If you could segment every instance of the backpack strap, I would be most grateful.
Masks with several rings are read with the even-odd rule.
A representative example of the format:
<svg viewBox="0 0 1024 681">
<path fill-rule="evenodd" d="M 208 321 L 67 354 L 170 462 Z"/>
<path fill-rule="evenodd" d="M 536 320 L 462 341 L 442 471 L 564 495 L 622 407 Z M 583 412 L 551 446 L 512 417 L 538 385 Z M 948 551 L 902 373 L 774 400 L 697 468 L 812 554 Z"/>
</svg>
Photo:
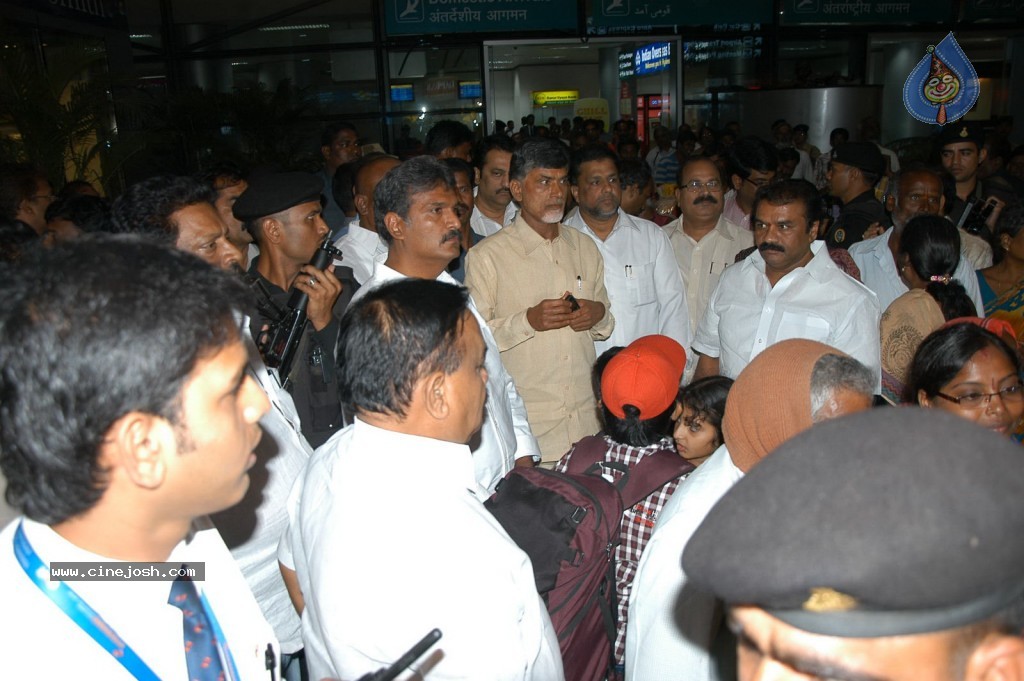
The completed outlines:
<svg viewBox="0 0 1024 681">
<path fill-rule="evenodd" d="M 623 508 L 630 508 L 654 492 L 667 483 L 686 474 L 695 468 L 692 463 L 682 458 L 674 449 L 660 449 L 652 454 L 643 458 L 632 469 L 628 480 L 620 491 L 623 499 Z"/>
<path fill-rule="evenodd" d="M 674 449 L 660 449 L 644 458 L 630 470 L 621 464 L 604 461 L 609 445 L 603 436 L 592 435 L 583 438 L 575 444 L 566 467 L 566 473 L 600 475 L 601 469 L 612 469 L 624 474 L 615 483 L 622 497 L 624 508 L 630 508 L 670 481 L 692 471 L 695 467 L 680 456 Z"/>
<path fill-rule="evenodd" d="M 584 437 L 574 445 L 566 467 L 566 473 L 580 475 L 585 474 L 595 464 L 603 462 L 609 446 L 607 441 L 602 436 L 592 435 Z"/>
</svg>

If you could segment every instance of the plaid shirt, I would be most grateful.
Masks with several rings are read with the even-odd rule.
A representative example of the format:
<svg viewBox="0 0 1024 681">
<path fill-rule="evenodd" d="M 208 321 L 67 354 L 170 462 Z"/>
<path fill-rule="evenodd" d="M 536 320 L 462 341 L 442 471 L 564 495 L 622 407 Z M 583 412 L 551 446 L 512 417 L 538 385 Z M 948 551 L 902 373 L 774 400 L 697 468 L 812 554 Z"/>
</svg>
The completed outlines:
<svg viewBox="0 0 1024 681">
<path fill-rule="evenodd" d="M 656 521 L 664 505 L 686 475 L 670 481 L 624 512 L 620 530 L 620 542 L 613 554 L 615 565 L 617 605 L 617 628 L 614 652 L 616 663 L 623 664 L 629 601 L 632 584 L 640 557 L 652 533 Z M 605 435 L 604 439 L 608 447 L 604 461 L 624 464 L 631 470 L 642 459 L 664 448 L 676 455 L 674 440 L 667 437 L 652 445 L 640 448 L 618 443 Z M 565 472 L 573 454 L 574 448 L 564 455 L 555 467 L 556 471 Z M 613 483 L 622 475 L 616 471 L 610 470 L 604 476 L 614 475 Z"/>
</svg>

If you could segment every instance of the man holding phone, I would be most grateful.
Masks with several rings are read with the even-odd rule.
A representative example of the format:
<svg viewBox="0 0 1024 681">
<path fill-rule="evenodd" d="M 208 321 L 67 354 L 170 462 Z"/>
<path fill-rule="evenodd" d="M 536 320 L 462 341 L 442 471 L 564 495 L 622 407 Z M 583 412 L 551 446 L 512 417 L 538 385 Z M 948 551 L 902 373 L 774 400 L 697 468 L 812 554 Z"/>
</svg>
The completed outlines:
<svg viewBox="0 0 1024 681">
<path fill-rule="evenodd" d="M 604 263 L 592 240 L 561 225 L 568 189 L 569 154 L 564 145 L 553 139 L 530 138 L 511 156 L 509 188 L 520 209 L 515 222 L 475 246 L 466 257 L 466 283 L 481 314 L 491 328 L 505 364 L 526 404 L 530 426 L 540 445 L 543 462 L 555 463 L 574 441 L 599 429 L 589 375 L 595 356 L 594 340 L 607 339 L 615 325 L 604 283 Z"/>
</svg>

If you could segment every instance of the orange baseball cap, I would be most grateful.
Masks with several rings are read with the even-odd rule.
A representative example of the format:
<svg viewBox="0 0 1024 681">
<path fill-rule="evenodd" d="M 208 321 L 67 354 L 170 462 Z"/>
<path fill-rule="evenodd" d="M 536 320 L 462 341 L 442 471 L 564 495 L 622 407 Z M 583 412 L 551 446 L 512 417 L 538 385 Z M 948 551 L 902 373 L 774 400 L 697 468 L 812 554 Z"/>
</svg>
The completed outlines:
<svg viewBox="0 0 1024 681">
<path fill-rule="evenodd" d="M 686 362 L 685 349 L 675 340 L 663 335 L 649 335 L 637 339 L 611 359 L 605 368 L 601 378 L 601 400 L 611 413 L 619 418 L 626 418 L 624 405 L 631 405 L 639 410 L 641 420 L 653 418 L 667 410 L 675 401 Z"/>
</svg>

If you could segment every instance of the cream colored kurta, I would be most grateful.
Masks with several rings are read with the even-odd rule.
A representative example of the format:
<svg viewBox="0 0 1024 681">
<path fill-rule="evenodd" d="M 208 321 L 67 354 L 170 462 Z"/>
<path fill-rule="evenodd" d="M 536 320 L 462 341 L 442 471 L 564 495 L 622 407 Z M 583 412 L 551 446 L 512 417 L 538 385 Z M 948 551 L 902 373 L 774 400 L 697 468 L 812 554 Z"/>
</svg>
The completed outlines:
<svg viewBox="0 0 1024 681">
<path fill-rule="evenodd" d="M 723 271 L 734 263 L 736 255 L 741 251 L 754 245 L 753 234 L 729 221 L 722 215 L 715 227 L 698 242 L 683 231 L 681 217 L 662 227 L 669 239 L 684 282 L 691 328 L 695 331 L 703 315 L 711 295 Z"/>
<path fill-rule="evenodd" d="M 595 357 L 594 341 L 608 338 L 614 326 L 604 280 L 603 260 L 597 248 L 589 238 L 570 228 L 559 226 L 559 236 L 549 242 L 538 235 L 520 216 L 512 224 L 480 242 L 468 252 L 466 260 L 466 283 L 480 313 L 492 330 L 506 368 L 512 376 L 526 405 L 530 426 L 539 443 L 544 462 L 555 462 L 579 439 L 600 430 L 590 376 Z M 567 290 L 578 298 L 601 302 L 605 307 L 605 317 L 587 332 L 575 332 L 569 327 L 538 333 L 527 321 L 526 310 L 545 299 L 561 298 Z"/>
</svg>

